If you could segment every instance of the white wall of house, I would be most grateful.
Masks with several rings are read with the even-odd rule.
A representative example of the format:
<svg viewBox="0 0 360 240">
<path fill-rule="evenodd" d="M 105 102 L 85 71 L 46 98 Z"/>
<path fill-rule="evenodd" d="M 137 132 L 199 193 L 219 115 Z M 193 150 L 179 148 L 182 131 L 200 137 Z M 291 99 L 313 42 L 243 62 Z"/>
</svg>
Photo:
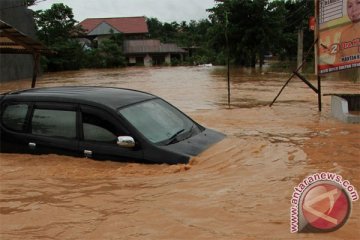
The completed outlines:
<svg viewBox="0 0 360 240">
<path fill-rule="evenodd" d="M 144 66 L 148 66 L 146 67 L 151 66 L 152 66 L 152 58 L 148 53 L 144 58 Z"/>
<path fill-rule="evenodd" d="M 165 58 L 165 63 L 170 65 L 171 63 L 171 54 L 170 53 L 166 55 Z"/>
<path fill-rule="evenodd" d="M 129 57 L 129 63 L 132 64 L 136 64 L 136 57 Z"/>
</svg>

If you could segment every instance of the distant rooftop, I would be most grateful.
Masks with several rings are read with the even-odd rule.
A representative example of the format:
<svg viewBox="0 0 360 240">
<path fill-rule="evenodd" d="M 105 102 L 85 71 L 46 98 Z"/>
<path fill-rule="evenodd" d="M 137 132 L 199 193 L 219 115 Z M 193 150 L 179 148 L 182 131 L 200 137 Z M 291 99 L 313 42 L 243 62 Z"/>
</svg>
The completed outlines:
<svg viewBox="0 0 360 240">
<path fill-rule="evenodd" d="M 88 35 L 99 35 L 104 34 L 104 29 L 107 29 L 107 34 L 111 28 L 115 33 L 119 33 L 130 34 L 148 33 L 148 28 L 145 17 L 119 17 L 117 18 L 90 18 L 83 20 L 80 24 L 86 31 Z"/>
<path fill-rule="evenodd" d="M 179 47 L 175 44 L 167 43 L 161 43 L 160 40 L 149 39 L 147 40 L 128 40 L 124 41 L 124 53 L 127 54 L 133 54 L 152 53 L 185 53 L 186 51 Z"/>
</svg>

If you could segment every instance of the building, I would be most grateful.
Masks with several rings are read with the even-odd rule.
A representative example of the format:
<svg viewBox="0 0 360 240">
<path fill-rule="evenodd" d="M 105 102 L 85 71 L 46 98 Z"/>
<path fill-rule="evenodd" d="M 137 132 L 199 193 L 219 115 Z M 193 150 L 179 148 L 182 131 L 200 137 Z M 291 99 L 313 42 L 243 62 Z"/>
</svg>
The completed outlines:
<svg viewBox="0 0 360 240">
<path fill-rule="evenodd" d="M 120 17 L 118 18 L 90 18 L 86 19 L 80 23 L 86 34 L 86 38 L 93 40 L 101 41 L 101 39 L 109 37 L 113 33 L 122 33 L 125 39 L 143 39 L 149 34 L 148 28 L 145 17 Z"/>
<path fill-rule="evenodd" d="M 183 60 L 184 54 L 187 52 L 176 45 L 176 44 L 162 43 L 161 44 L 160 40 L 146 39 L 148 40 L 124 40 L 124 53 L 127 58 L 129 64 L 132 65 L 144 64 L 146 66 L 158 65 L 167 64 L 171 64 L 172 59 Z"/>
<path fill-rule="evenodd" d="M 110 35 L 114 33 L 122 33 L 124 37 L 123 51 L 129 65 L 143 65 L 148 66 L 164 64 L 171 64 L 172 59 L 182 60 L 186 51 L 180 48 L 175 44 L 165 43 L 161 43 L 160 40 L 151 39 L 147 39 L 149 34 L 147 23 L 145 17 L 121 17 L 117 18 L 89 18 L 79 23 L 85 31 L 86 36 L 79 41 L 90 46 L 95 46 L 105 39 L 109 38 Z"/>
<path fill-rule="evenodd" d="M 31 38 L 36 39 L 35 24 L 33 17 L 33 12 L 26 7 L 23 0 L 0 0 L 0 20 L 4 21 L 18 30 L 22 33 L 26 35 Z M 29 55 L 19 54 L 4 54 L 3 52 L 0 56 L 0 82 L 30 78 L 32 77 L 33 73 L 33 56 Z"/>
</svg>

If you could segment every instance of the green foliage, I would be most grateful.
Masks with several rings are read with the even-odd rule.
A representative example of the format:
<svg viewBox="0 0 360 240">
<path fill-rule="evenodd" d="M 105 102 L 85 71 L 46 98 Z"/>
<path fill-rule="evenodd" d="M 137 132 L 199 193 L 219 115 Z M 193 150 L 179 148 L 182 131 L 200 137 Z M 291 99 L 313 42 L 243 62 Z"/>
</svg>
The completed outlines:
<svg viewBox="0 0 360 240">
<path fill-rule="evenodd" d="M 98 51 L 100 51 L 100 56 L 101 54 L 104 63 L 104 67 L 116 67 L 124 65 L 125 60 L 123 56 L 122 55 L 122 50 L 120 46 L 113 40 L 109 39 L 105 39 L 107 40 L 102 41 L 99 47 Z"/>
<path fill-rule="evenodd" d="M 277 1 L 259 0 L 255 1 L 249 0 L 230 0 L 219 3 L 214 8 L 209 9 L 211 22 L 214 26 L 212 42 L 212 46 L 219 51 L 225 52 L 226 46 L 226 41 L 219 39 L 220 33 L 229 35 L 229 46 L 231 58 L 238 64 L 254 67 L 258 60 L 263 61 L 263 56 L 266 51 L 274 51 L 280 44 L 280 38 L 285 21 L 284 15 L 285 11 L 285 6 L 283 1 Z"/>
<path fill-rule="evenodd" d="M 279 0 L 275 1 L 265 0 L 230 0 L 226 1 L 219 1 L 214 8 L 209 9 L 212 26 L 210 30 L 209 45 L 217 52 L 221 52 L 226 53 L 226 49 L 225 32 L 229 37 L 230 56 L 236 64 L 244 65 L 254 67 L 256 63 L 262 63 L 264 60 L 264 53 L 269 51 L 283 60 L 287 59 L 290 60 L 296 58 L 297 44 L 297 32 L 299 28 L 305 29 L 305 39 L 304 48 L 308 49 L 311 45 L 313 41 L 313 33 L 308 31 L 306 27 L 309 16 L 311 16 L 314 10 L 313 1 L 303 0 L 291 1 L 293 0 Z"/>
<path fill-rule="evenodd" d="M 298 29 L 304 29 L 304 49 L 309 49 L 314 41 L 314 33 L 308 29 L 308 21 L 309 17 L 314 15 L 314 1 L 304 0 L 290 1 L 292 0 L 285 0 L 285 8 L 286 10 L 284 14 L 285 18 L 285 23 L 283 27 L 283 33 L 279 37 L 280 44 L 275 51 L 280 55 L 280 59 L 283 60 L 287 59 L 291 61 L 296 59 L 297 51 L 297 35 Z M 310 56 L 313 57 L 313 55 Z"/>
<path fill-rule="evenodd" d="M 50 9 L 37 11 L 34 15 L 37 28 L 37 34 L 40 40 L 46 44 L 51 49 L 57 52 L 57 54 L 43 58 L 42 65 L 46 71 L 52 71 L 75 70 L 85 67 L 89 68 L 116 67 L 125 65 L 125 59 L 122 52 L 123 38 L 122 34 L 118 34 L 110 33 L 109 39 L 104 39 L 98 44 L 98 48 L 84 50 L 83 46 L 77 41 L 75 37 L 80 36 L 85 32 L 77 25 L 77 21 L 75 19 L 71 8 L 61 3 L 58 4 L 53 4 Z"/>
<path fill-rule="evenodd" d="M 58 4 L 53 4 L 51 8 L 46 10 L 40 10 L 35 12 L 34 16 L 37 29 L 37 35 L 40 40 L 47 45 L 50 49 L 54 50 L 57 54 L 49 56 L 43 62 L 46 66 L 45 70 L 52 71 L 75 70 L 81 68 L 81 60 L 83 57 L 82 47 L 73 37 L 83 32 L 82 29 L 77 26 L 71 8 L 61 3 Z"/>
<path fill-rule="evenodd" d="M 188 56 L 182 64 L 190 64 L 188 65 L 207 63 L 211 62 L 220 64 L 220 62 L 216 62 L 216 54 L 214 50 L 209 45 L 209 32 L 212 28 L 212 25 L 209 20 L 204 19 L 199 21 L 195 21 L 193 20 L 188 23 L 184 21 L 180 23 L 173 22 L 171 23 L 161 23 L 158 19 L 154 18 L 148 18 L 147 22 L 149 30 L 149 38 L 154 39 L 158 39 L 163 42 L 170 43 L 175 43 L 179 46 L 185 48 L 194 48 L 193 54 L 190 56 Z M 180 60 L 176 60 L 176 64 L 181 64 Z"/>
<path fill-rule="evenodd" d="M 103 60 L 99 50 L 97 49 L 89 49 L 84 51 L 84 56 L 83 61 L 84 67 L 89 68 L 104 68 L 105 66 L 105 64 Z"/>
<path fill-rule="evenodd" d="M 24 0 L 24 4 L 27 6 L 30 6 L 35 5 L 37 0 Z"/>
<path fill-rule="evenodd" d="M 149 38 L 156 39 L 166 43 L 174 43 L 183 48 L 189 49 L 189 53 L 183 62 L 178 59 L 173 59 L 173 65 L 184 64 L 202 64 L 206 63 L 221 64 L 226 64 L 228 50 L 231 63 L 253 67 L 258 63 L 262 64 L 264 60 L 264 53 L 270 52 L 281 60 L 292 61 L 296 59 L 297 43 L 297 32 L 299 28 L 305 29 L 304 49 L 308 49 L 313 41 L 313 33 L 307 30 L 308 17 L 313 14 L 313 0 L 229 0 L 223 1 L 215 0 L 216 4 L 212 9 L 207 9 L 210 13 L 209 19 L 199 21 L 162 23 L 157 18 L 148 18 Z M 49 57 L 43 61 L 49 71 L 76 69 L 83 67 L 117 67 L 125 65 L 125 59 L 122 51 L 123 35 L 111 33 L 110 39 L 101 39 L 95 48 L 84 50 L 82 46 L 74 40 L 76 36 L 81 36 L 84 32 L 77 24 L 71 8 L 60 3 L 52 5 L 51 9 L 36 12 L 35 17 L 39 39 L 52 49 L 58 51 L 57 55 Z M 33 4 L 37 1 L 28 0 L 28 4 Z"/>
<path fill-rule="evenodd" d="M 123 39 L 123 34 L 111 34 L 110 38 L 100 41 L 97 48 L 93 48 L 85 51 L 84 54 L 85 54 L 83 62 L 83 66 L 87 68 L 107 68 L 125 66 L 126 64 L 125 58 L 122 51 Z"/>
<path fill-rule="evenodd" d="M 46 10 L 40 10 L 36 11 L 34 15 L 35 21 L 37 28 L 37 34 L 40 40 L 49 46 L 56 43 L 60 41 L 66 41 L 73 37 L 78 35 L 83 32 L 81 28 L 77 25 L 77 21 L 75 19 L 71 8 L 61 3 L 53 4 L 51 8 Z"/>
<path fill-rule="evenodd" d="M 56 55 L 48 56 L 47 59 L 47 71 L 52 71 L 77 70 L 81 68 L 81 60 L 83 57 L 83 53 L 81 45 L 75 40 L 70 40 L 66 41 L 60 41 L 56 43 L 54 43 L 51 47 L 51 48 L 58 53 Z"/>
</svg>

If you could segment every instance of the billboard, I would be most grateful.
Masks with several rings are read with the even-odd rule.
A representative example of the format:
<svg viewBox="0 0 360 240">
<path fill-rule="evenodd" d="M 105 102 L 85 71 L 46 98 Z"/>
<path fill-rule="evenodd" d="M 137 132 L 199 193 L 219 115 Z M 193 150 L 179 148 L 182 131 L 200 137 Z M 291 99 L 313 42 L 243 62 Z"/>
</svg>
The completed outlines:
<svg viewBox="0 0 360 240">
<path fill-rule="evenodd" d="M 320 74 L 328 73 L 353 68 L 360 67 L 360 0 L 319 0 L 319 17 L 318 15 L 319 23 L 319 63 L 318 68 Z"/>
</svg>

